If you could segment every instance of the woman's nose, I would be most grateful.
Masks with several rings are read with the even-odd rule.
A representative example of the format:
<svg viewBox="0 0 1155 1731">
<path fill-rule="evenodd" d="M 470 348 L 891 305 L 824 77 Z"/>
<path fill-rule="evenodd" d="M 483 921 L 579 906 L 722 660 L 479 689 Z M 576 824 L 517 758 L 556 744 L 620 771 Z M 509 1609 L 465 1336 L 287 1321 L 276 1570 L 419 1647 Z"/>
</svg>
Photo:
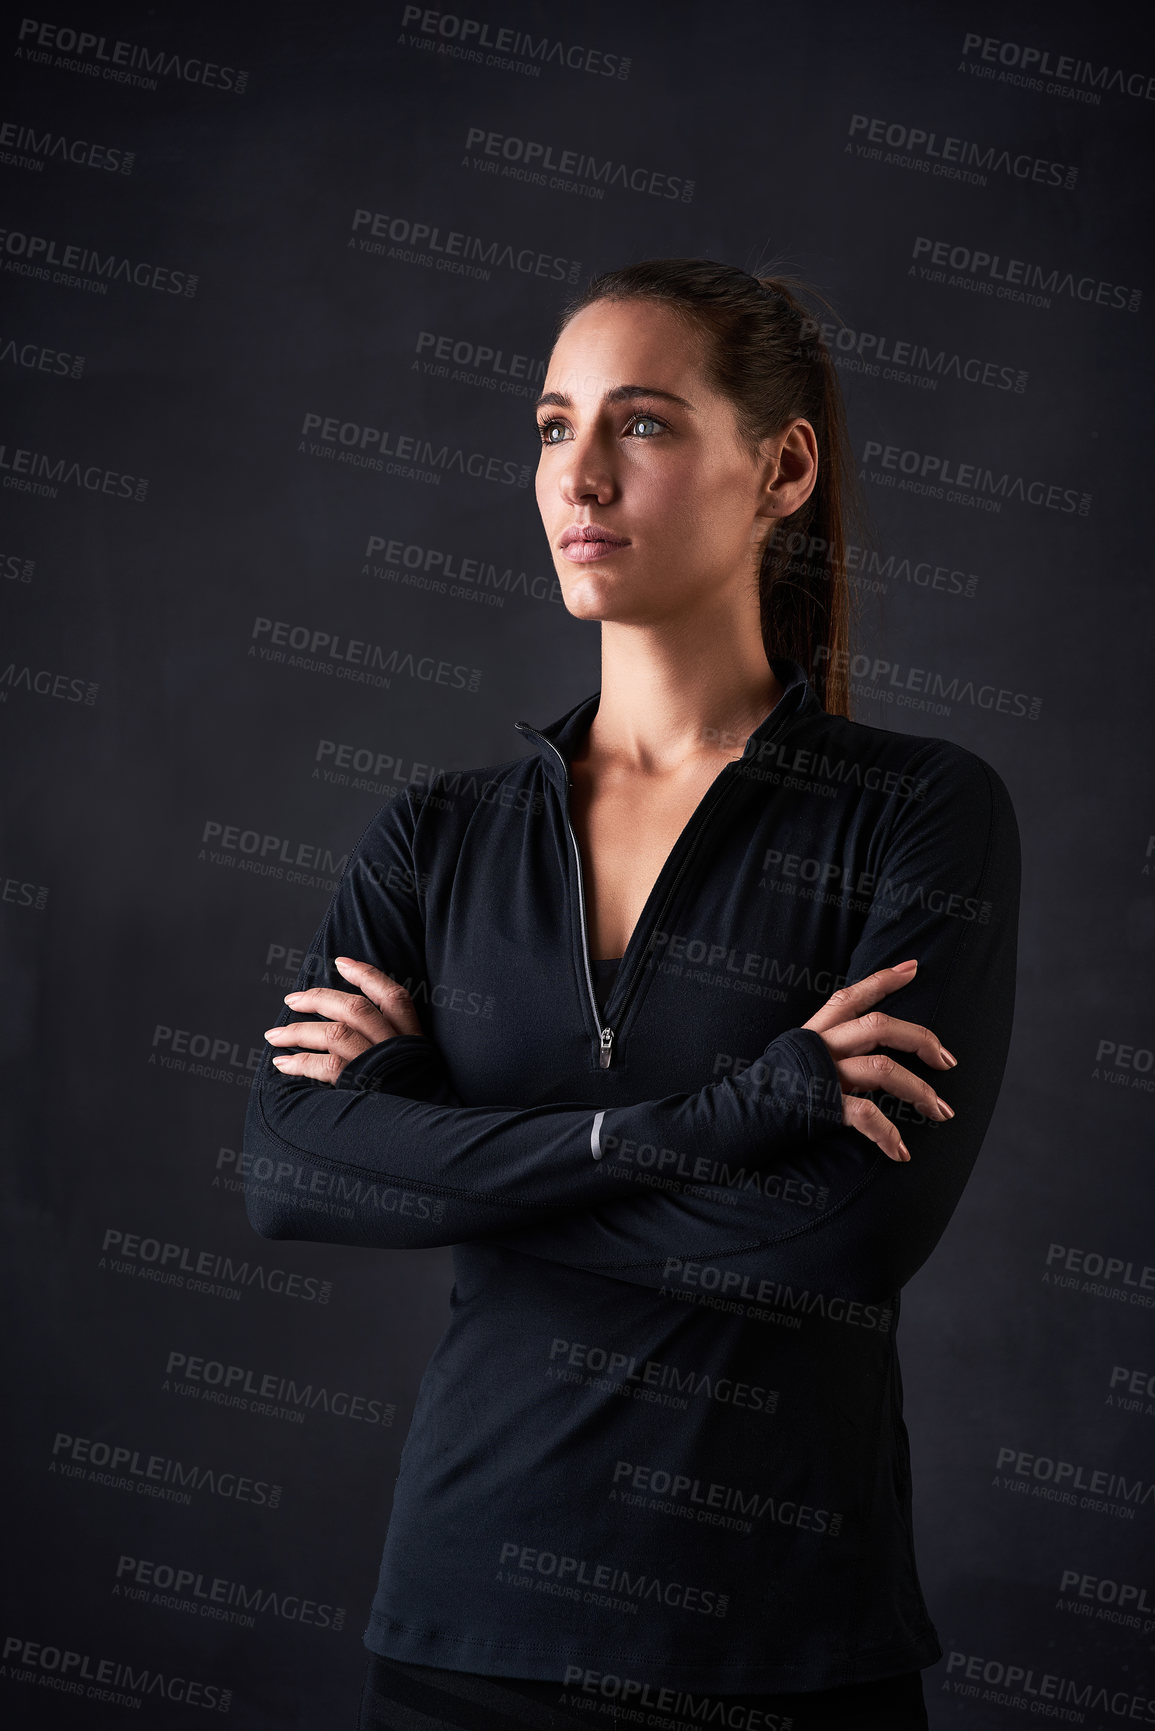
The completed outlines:
<svg viewBox="0 0 1155 1731">
<path fill-rule="evenodd" d="M 593 496 L 603 503 L 611 497 L 615 486 L 615 479 L 604 456 L 591 441 L 575 441 L 566 462 L 560 466 L 559 487 L 564 498 L 570 503 Z"/>
</svg>

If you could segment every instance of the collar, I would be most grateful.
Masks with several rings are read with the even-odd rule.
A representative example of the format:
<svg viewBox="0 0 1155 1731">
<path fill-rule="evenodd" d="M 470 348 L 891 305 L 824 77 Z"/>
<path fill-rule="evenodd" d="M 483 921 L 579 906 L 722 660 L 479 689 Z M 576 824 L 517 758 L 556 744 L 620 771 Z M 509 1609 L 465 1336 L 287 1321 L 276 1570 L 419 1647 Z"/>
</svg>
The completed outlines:
<svg viewBox="0 0 1155 1731">
<path fill-rule="evenodd" d="M 545 773 L 563 792 L 570 786 L 569 765 L 573 750 L 589 730 L 600 703 L 600 688 L 539 730 L 523 720 L 512 724 L 539 751 Z M 741 759 L 755 758 L 765 742 L 796 717 L 820 710 L 818 699 L 809 683 L 803 666 L 790 657 L 770 657 L 769 664 L 784 689 L 780 699 L 747 739 Z"/>
</svg>

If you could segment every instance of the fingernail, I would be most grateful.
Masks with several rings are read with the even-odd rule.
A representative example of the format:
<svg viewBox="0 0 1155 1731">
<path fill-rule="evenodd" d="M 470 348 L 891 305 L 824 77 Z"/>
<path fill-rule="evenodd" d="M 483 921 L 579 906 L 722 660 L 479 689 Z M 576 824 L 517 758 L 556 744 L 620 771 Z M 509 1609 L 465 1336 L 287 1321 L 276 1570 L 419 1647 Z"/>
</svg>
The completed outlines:
<svg viewBox="0 0 1155 1731">
<path fill-rule="evenodd" d="M 272 1062 L 274 1066 L 279 1067 L 283 1064 L 288 1061 L 287 1055 L 281 1055 L 272 1057 Z"/>
<path fill-rule="evenodd" d="M 288 1004 L 295 1004 L 303 994 L 296 992 L 285 995 L 283 1001 Z"/>
<path fill-rule="evenodd" d="M 940 1047 L 941 1056 L 945 1059 L 950 1066 L 956 1066 L 958 1061 L 957 1058 L 944 1047 Z"/>
<path fill-rule="evenodd" d="M 936 1094 L 935 1098 L 940 1108 L 946 1113 L 948 1117 L 952 1118 L 955 1114 L 952 1108 L 940 1097 Z"/>
<path fill-rule="evenodd" d="M 901 1140 L 899 1144 L 899 1149 L 905 1161 L 909 1161 L 911 1156 L 908 1148 Z"/>
<path fill-rule="evenodd" d="M 918 964 L 917 959 L 911 959 L 899 964 L 895 965 L 895 971 L 909 970 L 916 968 Z"/>
</svg>

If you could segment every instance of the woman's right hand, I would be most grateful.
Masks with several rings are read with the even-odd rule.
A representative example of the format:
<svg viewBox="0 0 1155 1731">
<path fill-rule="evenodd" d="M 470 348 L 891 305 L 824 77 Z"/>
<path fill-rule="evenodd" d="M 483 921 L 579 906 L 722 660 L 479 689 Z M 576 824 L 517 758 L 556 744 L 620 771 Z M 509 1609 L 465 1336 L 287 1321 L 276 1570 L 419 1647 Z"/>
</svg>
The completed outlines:
<svg viewBox="0 0 1155 1731">
<path fill-rule="evenodd" d="M 912 981 L 918 962 L 914 960 L 882 969 L 835 992 L 803 1026 L 819 1033 L 834 1059 L 843 1092 L 843 1122 L 873 1140 L 892 1160 L 905 1161 L 911 1157 L 898 1129 L 873 1102 L 863 1097 L 866 1091 L 884 1087 L 894 1096 L 914 1102 L 926 1118 L 942 1122 L 955 1114 L 937 1094 L 934 1087 L 884 1053 L 873 1050 L 881 1044 L 914 1053 L 925 1062 L 951 1069 L 957 1061 L 929 1029 L 870 1008 L 882 998 Z"/>
</svg>

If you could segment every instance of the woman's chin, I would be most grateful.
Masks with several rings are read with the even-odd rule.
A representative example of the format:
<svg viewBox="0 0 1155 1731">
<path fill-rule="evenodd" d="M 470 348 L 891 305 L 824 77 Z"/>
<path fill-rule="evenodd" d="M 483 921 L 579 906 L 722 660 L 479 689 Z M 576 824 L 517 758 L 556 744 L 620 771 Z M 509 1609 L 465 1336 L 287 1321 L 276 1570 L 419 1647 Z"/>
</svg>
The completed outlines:
<svg viewBox="0 0 1155 1731">
<path fill-rule="evenodd" d="M 604 580 L 598 580 L 582 575 L 576 579 L 570 578 L 560 582 L 563 602 L 567 610 L 575 617 L 585 619 L 602 619 L 613 606 L 612 585 Z"/>
<path fill-rule="evenodd" d="M 609 571 L 583 571 L 576 575 L 571 572 L 559 576 L 563 602 L 568 612 L 575 618 L 605 622 L 640 622 L 646 611 L 643 599 L 635 595 L 631 598 L 620 578 L 616 579 Z"/>
</svg>

